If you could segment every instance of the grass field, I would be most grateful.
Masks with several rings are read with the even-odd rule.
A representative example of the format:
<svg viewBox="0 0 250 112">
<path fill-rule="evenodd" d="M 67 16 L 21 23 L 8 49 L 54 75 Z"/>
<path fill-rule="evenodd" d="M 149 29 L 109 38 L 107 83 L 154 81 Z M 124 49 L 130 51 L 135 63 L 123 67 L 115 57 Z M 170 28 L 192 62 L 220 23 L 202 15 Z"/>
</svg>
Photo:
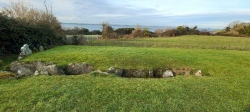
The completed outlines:
<svg viewBox="0 0 250 112">
<path fill-rule="evenodd" d="M 0 111 L 182 111 L 194 111 L 198 112 L 203 111 L 250 111 L 250 51 L 228 50 L 217 49 L 181 48 L 150 47 L 120 47 L 111 45 L 109 46 L 61 46 L 42 52 L 34 54 L 26 58 L 24 61 L 32 61 L 37 60 L 48 61 L 52 61 L 64 68 L 69 62 L 86 62 L 95 66 L 96 69 L 106 70 L 112 66 L 124 68 L 144 68 L 173 67 L 190 67 L 196 69 L 200 69 L 209 76 L 200 77 L 188 76 L 178 76 L 173 78 L 163 79 L 148 79 L 126 78 L 117 77 L 112 75 L 99 75 L 93 74 L 73 76 L 36 76 L 23 78 L 19 80 L 4 79 L 0 79 Z M 188 39 L 194 43 L 198 41 L 208 45 L 210 39 L 203 39 L 197 40 L 198 37 L 185 36 L 177 38 L 180 43 Z M 240 46 L 239 42 L 248 42 L 247 38 L 235 38 L 235 44 Z M 213 41 L 223 45 L 222 39 L 226 41 L 225 37 L 218 37 Z M 163 42 L 164 38 L 153 39 L 156 44 Z M 140 39 L 144 42 L 151 39 Z M 135 39 L 137 43 L 141 40 Z M 210 38 L 208 37 L 200 37 L 203 38 Z"/>
</svg>

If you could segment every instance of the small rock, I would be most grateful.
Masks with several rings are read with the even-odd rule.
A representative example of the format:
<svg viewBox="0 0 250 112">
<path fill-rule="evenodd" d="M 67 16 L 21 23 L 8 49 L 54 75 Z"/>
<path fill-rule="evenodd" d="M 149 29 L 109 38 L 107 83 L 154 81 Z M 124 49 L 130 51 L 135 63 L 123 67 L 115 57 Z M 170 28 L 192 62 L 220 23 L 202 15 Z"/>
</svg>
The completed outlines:
<svg viewBox="0 0 250 112">
<path fill-rule="evenodd" d="M 35 75 L 39 75 L 40 73 L 36 70 L 34 74 Z"/>
<path fill-rule="evenodd" d="M 113 74 L 115 74 L 116 68 L 114 67 L 110 67 L 107 72 Z"/>
<path fill-rule="evenodd" d="M 202 76 L 202 72 L 203 71 L 199 70 L 195 73 L 195 76 Z"/>
<path fill-rule="evenodd" d="M 164 78 L 173 77 L 174 75 L 172 71 L 171 70 L 167 70 L 163 73 L 162 77 Z"/>
<path fill-rule="evenodd" d="M 40 52 L 44 51 L 44 47 L 42 46 L 40 46 L 39 49 Z"/>
</svg>

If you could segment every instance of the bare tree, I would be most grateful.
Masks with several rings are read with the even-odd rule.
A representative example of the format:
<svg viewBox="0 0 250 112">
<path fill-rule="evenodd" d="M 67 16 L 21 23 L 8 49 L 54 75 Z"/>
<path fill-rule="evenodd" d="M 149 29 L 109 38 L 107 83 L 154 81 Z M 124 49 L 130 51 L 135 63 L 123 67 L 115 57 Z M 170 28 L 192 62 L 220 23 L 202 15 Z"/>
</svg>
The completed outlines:
<svg viewBox="0 0 250 112">
<path fill-rule="evenodd" d="M 33 8 L 30 4 L 24 1 L 20 0 L 16 1 L 12 1 L 7 4 L 2 8 L 1 13 L 3 13 L 9 17 L 14 18 L 18 20 L 25 21 L 31 24 L 37 24 L 39 23 L 48 24 L 54 29 L 61 28 L 61 26 L 57 19 L 56 18 L 52 13 L 52 5 L 50 9 L 49 10 L 46 4 L 46 0 L 44 2 L 44 4 L 45 10 L 41 10 Z"/>
</svg>

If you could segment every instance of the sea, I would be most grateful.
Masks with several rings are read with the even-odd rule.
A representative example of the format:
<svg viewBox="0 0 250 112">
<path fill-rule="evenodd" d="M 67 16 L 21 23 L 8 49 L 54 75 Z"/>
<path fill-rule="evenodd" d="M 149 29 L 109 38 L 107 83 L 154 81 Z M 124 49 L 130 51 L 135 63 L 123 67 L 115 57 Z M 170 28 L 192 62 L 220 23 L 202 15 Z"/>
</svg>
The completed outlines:
<svg viewBox="0 0 250 112">
<path fill-rule="evenodd" d="M 86 28 L 90 30 L 88 31 L 98 30 L 102 31 L 102 24 L 91 24 L 75 23 L 61 23 L 62 27 L 66 29 L 69 28 L 79 27 L 80 28 Z M 173 28 L 175 27 L 161 26 L 142 26 L 144 25 L 140 26 L 142 25 L 139 26 L 143 29 L 146 29 L 150 31 L 154 32 L 158 29 L 162 29 L 165 30 L 169 28 Z M 111 27 L 115 30 L 119 28 L 134 28 L 138 25 L 120 25 L 110 24 Z"/>
</svg>

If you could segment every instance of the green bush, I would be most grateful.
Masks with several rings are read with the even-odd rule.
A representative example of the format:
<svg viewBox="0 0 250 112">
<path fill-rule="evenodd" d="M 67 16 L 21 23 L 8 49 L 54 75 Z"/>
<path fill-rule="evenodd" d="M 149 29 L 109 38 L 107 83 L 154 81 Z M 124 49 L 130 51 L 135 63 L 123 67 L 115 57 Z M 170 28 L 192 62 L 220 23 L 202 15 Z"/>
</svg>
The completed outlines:
<svg viewBox="0 0 250 112">
<path fill-rule="evenodd" d="M 19 21 L 15 19 L 9 17 L 2 14 L 0 16 L 0 51 L 5 54 L 16 54 L 20 53 L 20 47 L 24 44 L 29 44 L 30 48 L 34 48 L 35 47 L 38 49 L 40 45 L 45 46 L 52 46 L 56 45 L 61 44 L 61 38 L 62 37 L 58 36 L 58 32 L 54 29 L 48 24 L 41 23 L 33 24 L 29 24 L 28 22 L 24 21 Z"/>
</svg>

